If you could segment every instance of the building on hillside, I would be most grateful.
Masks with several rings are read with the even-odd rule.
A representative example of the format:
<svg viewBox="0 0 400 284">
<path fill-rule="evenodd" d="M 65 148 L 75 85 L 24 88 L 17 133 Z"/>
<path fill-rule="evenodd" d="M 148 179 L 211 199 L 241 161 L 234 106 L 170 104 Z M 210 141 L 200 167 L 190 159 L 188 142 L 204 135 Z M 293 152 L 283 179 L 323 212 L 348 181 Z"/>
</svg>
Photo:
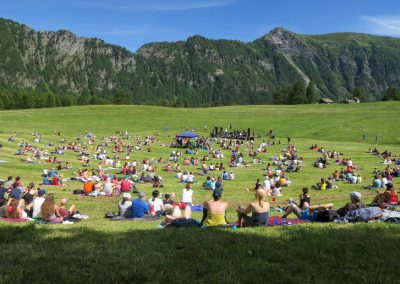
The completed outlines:
<svg viewBox="0 0 400 284">
<path fill-rule="evenodd" d="M 356 98 L 358 97 L 353 97 L 351 98 L 342 100 L 340 103 L 349 104 L 356 103 L 360 103 L 360 99 Z"/>
<path fill-rule="evenodd" d="M 317 102 L 320 104 L 330 104 L 334 103 L 331 99 L 327 98 L 322 98 Z"/>
</svg>

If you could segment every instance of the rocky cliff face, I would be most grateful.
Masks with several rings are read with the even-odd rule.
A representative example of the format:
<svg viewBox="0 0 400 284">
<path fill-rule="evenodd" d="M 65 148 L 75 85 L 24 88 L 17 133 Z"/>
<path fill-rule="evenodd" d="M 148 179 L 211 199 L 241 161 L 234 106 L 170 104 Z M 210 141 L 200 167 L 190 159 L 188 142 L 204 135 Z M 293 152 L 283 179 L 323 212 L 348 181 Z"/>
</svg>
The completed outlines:
<svg viewBox="0 0 400 284">
<path fill-rule="evenodd" d="M 19 89 L 30 88 L 57 93 L 87 93 L 98 96 L 112 96 L 121 89 L 128 93 L 133 103 L 163 103 L 185 105 L 195 101 L 197 106 L 234 104 L 271 103 L 277 87 L 302 79 L 308 82 L 312 79 L 316 84 L 321 96 L 336 98 L 346 97 L 355 87 L 362 86 L 370 93 L 380 93 L 392 85 L 400 88 L 400 39 L 348 33 L 313 36 L 299 35 L 278 27 L 266 35 L 250 43 L 225 40 L 209 40 L 200 36 L 193 36 L 184 41 L 172 43 L 152 43 L 145 45 L 135 53 L 114 45 L 109 45 L 98 39 L 81 38 L 68 31 L 62 30 L 55 32 L 37 32 L 24 25 L 7 20 L 0 20 L 0 89 Z"/>
</svg>

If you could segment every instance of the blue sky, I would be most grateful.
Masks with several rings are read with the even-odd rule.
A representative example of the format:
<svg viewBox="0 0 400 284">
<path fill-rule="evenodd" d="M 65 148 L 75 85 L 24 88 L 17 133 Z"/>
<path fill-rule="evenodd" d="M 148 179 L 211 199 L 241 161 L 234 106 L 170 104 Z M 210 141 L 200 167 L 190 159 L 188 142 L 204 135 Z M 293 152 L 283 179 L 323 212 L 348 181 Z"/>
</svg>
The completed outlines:
<svg viewBox="0 0 400 284">
<path fill-rule="evenodd" d="M 298 33 L 313 34 L 348 31 L 361 32 L 383 35 L 400 36 L 400 0 L 233 0 L 92 0 L 17 0 L 11 1 L 1 0 L 0 17 L 11 19 L 25 24 L 37 30 L 50 30 L 67 29 L 80 36 L 101 38 L 107 42 L 123 46 L 130 50 L 135 51 L 143 44 L 155 41 L 170 41 L 183 40 L 192 35 L 199 34 L 209 38 L 218 39 L 236 39 L 244 41 L 251 41 L 267 33 L 275 27 L 279 26 Z"/>
</svg>

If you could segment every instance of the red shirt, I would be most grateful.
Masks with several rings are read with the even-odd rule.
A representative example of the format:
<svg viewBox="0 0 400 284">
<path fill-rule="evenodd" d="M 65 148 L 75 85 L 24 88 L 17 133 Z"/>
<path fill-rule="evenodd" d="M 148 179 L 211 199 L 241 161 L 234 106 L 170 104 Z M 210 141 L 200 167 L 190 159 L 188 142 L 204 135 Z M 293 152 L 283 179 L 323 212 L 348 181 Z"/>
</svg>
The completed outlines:
<svg viewBox="0 0 400 284">
<path fill-rule="evenodd" d="M 130 180 L 126 180 L 126 179 L 122 181 L 121 184 L 121 191 L 126 192 L 126 191 L 130 191 L 131 187 L 131 183 L 128 181 Z"/>
<path fill-rule="evenodd" d="M 55 177 L 52 179 L 52 185 L 59 186 L 60 185 L 59 182 L 59 178 Z"/>
</svg>

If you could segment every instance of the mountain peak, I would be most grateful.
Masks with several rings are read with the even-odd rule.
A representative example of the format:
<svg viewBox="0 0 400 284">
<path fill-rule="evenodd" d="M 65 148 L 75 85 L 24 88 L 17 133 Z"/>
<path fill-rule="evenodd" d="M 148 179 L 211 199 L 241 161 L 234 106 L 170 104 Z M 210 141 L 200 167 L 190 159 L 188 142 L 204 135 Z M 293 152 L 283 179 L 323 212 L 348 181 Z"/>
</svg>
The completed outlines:
<svg viewBox="0 0 400 284">
<path fill-rule="evenodd" d="M 280 34 L 287 33 L 291 33 L 290 31 L 282 27 L 277 27 L 275 28 L 268 33 L 269 34 Z"/>
</svg>

